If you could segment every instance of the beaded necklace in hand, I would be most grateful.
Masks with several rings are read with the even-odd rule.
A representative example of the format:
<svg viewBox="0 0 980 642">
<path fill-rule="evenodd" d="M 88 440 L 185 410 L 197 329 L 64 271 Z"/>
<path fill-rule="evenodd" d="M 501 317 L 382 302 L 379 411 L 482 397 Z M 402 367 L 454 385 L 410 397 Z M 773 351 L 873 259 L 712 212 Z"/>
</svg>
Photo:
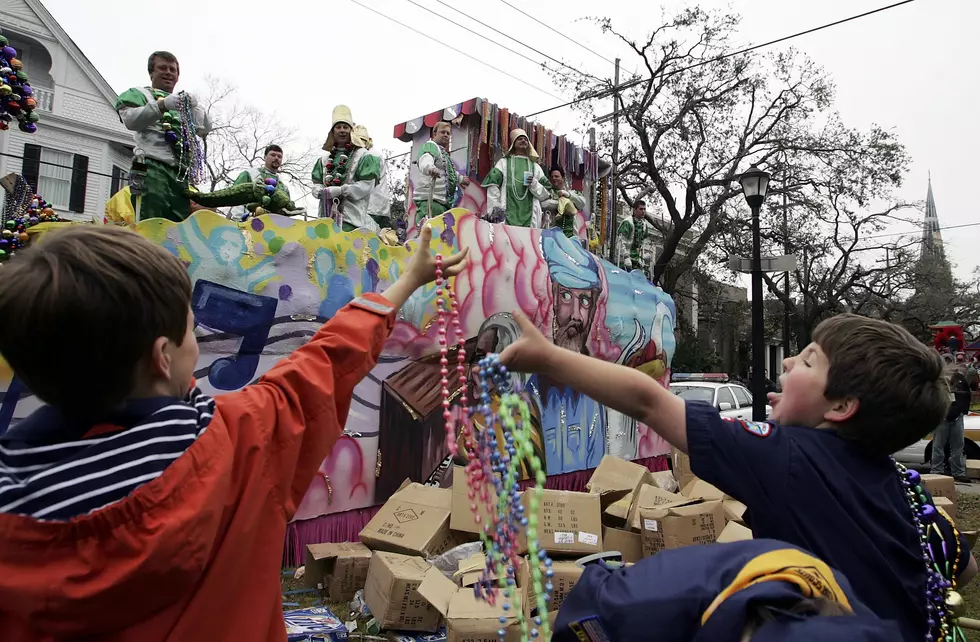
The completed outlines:
<svg viewBox="0 0 980 642">
<path fill-rule="evenodd" d="M 468 462 L 465 468 L 471 510 L 478 525 L 483 524 L 480 535 L 486 551 L 486 565 L 480 579 L 474 586 L 474 596 L 495 605 L 498 595 L 496 577 L 504 584 L 503 609 L 505 613 L 513 612 L 520 625 L 523 640 L 551 637 L 547 615 L 552 589 L 553 565 L 539 541 L 538 510 L 546 476 L 532 443 L 530 410 L 519 383 L 511 385 L 510 376 L 496 354 L 488 355 L 479 362 L 480 399 L 476 409 L 467 408 L 465 356 L 465 347 L 454 293 L 443 278 L 443 256 L 436 255 L 436 275 L 442 406 L 446 424 L 448 449 L 454 457 L 458 452 L 456 420 L 451 409 L 449 385 L 448 328 L 444 296 L 448 296 L 451 308 L 450 315 L 457 344 L 457 374 L 463 390 L 460 400 L 461 408 L 466 409 L 461 430 Z M 520 532 L 526 532 L 532 590 L 536 598 L 538 613 L 532 627 L 527 621 L 521 604 L 515 602 L 516 581 L 521 562 L 518 540 Z M 529 460 L 535 484 L 528 492 L 527 510 L 522 503 L 519 484 L 521 461 Z M 482 413 L 486 426 L 474 437 L 472 419 L 474 412 Z M 491 383 L 500 396 L 500 411 L 494 414 L 491 404 Z M 506 616 L 502 616 L 498 636 L 502 642 L 506 636 Z M 505 439 L 503 453 L 496 437 L 498 424 Z M 488 516 L 487 521 L 482 518 L 480 503 Z M 491 486 L 497 501 L 491 500 Z"/>
<path fill-rule="evenodd" d="M 348 172 L 350 164 L 349 161 L 353 151 L 353 146 L 350 142 L 343 146 L 336 146 L 330 151 L 331 156 L 323 168 L 324 174 L 323 180 L 324 186 L 338 186 L 343 184 Z"/>
<path fill-rule="evenodd" d="M 919 539 L 919 543 L 926 570 L 926 582 L 927 642 L 954 642 L 965 639 L 962 632 L 955 623 L 955 618 L 962 614 L 963 598 L 956 590 L 956 579 L 962 569 L 958 568 L 960 552 L 959 532 L 953 527 L 956 542 L 954 551 L 950 551 L 936 522 L 942 515 L 928 499 L 921 485 L 921 477 L 917 471 L 908 469 L 900 463 L 893 460 L 893 464 L 899 473 Z M 940 567 L 929 539 L 930 530 L 939 534 L 946 566 L 945 573 Z"/>
<path fill-rule="evenodd" d="M 176 164 L 178 181 L 187 181 L 194 185 L 206 180 L 205 169 L 205 154 L 203 146 L 196 134 L 197 125 L 194 121 L 193 109 L 190 103 L 190 98 L 186 92 L 178 93 L 179 105 L 177 110 L 168 110 L 161 116 L 160 125 L 164 132 L 165 141 L 172 146 Z M 153 88 L 152 92 L 155 99 L 164 98 L 170 94 Z"/>
</svg>

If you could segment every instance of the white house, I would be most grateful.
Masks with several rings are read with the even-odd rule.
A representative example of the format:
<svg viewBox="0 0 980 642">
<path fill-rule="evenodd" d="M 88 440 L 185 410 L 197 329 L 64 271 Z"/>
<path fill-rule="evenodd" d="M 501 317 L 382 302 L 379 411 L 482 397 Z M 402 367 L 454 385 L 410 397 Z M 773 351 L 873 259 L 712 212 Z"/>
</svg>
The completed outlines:
<svg viewBox="0 0 980 642">
<path fill-rule="evenodd" d="M 0 177 L 13 172 L 22 175 L 37 188 L 37 192 L 54 206 L 60 216 L 76 220 L 103 220 L 105 204 L 110 196 L 123 186 L 132 160 L 133 135 L 121 123 L 114 109 L 117 94 L 42 4 L 39 0 L 0 0 L 0 29 L 17 51 L 34 90 L 41 119 L 36 134 L 25 134 L 13 126 L 7 132 L 0 132 Z"/>
</svg>

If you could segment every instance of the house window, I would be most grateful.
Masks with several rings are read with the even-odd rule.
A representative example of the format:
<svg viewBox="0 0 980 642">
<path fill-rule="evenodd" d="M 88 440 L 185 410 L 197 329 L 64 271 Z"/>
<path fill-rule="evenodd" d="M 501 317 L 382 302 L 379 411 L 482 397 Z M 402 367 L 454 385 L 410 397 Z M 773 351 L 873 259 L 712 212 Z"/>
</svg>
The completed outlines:
<svg viewBox="0 0 980 642">
<path fill-rule="evenodd" d="M 114 165 L 112 169 L 110 192 L 110 197 L 116 194 L 125 186 L 124 179 L 127 175 L 126 170 Z"/>
<path fill-rule="evenodd" d="M 38 172 L 38 193 L 56 209 L 67 210 L 70 203 L 72 180 L 72 169 L 73 155 L 65 152 L 42 148 L 40 156 L 40 164 Z"/>
<path fill-rule="evenodd" d="M 31 144 L 25 144 L 22 174 L 27 182 L 32 185 L 39 194 L 55 208 L 80 213 L 85 212 L 85 206 L 88 172 L 88 157 L 80 154 L 74 154 L 46 148 Z"/>
</svg>

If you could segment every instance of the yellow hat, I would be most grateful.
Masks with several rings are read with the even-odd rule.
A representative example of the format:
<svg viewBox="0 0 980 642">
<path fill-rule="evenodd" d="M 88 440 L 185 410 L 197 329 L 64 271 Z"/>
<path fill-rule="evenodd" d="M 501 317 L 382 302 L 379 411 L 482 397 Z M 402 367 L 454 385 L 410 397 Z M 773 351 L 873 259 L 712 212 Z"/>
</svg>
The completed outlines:
<svg viewBox="0 0 980 642">
<path fill-rule="evenodd" d="M 328 151 L 332 150 L 334 146 L 333 133 L 333 128 L 339 123 L 344 123 L 353 129 L 354 124 L 350 108 L 345 105 L 339 105 L 333 108 L 331 129 L 323 146 L 323 151 Z"/>
<path fill-rule="evenodd" d="M 518 128 L 511 131 L 510 136 L 510 145 L 507 152 L 507 155 L 511 155 L 516 140 L 522 136 L 528 140 L 529 151 L 528 152 L 528 157 L 533 161 L 538 161 L 539 156 L 535 149 L 531 146 L 529 137 L 523 129 Z"/>
<path fill-rule="evenodd" d="M 362 125 L 358 125 L 351 130 L 351 141 L 354 146 L 361 147 L 370 150 L 373 146 L 373 141 L 368 132 L 367 128 Z"/>
</svg>

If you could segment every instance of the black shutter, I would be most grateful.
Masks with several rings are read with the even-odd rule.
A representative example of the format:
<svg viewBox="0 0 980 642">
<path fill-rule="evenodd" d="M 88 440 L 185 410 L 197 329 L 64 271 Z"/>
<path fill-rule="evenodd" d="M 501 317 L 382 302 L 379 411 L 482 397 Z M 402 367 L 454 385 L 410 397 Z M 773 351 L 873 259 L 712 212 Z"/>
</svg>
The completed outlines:
<svg viewBox="0 0 980 642">
<path fill-rule="evenodd" d="M 25 144 L 23 153 L 22 174 L 23 178 L 30 184 L 35 193 L 37 193 L 39 176 L 41 151 L 41 147 L 33 144 Z"/>
<path fill-rule="evenodd" d="M 118 193 L 122 187 L 122 182 L 123 170 L 117 166 L 113 166 L 112 171 L 110 191 L 110 197 L 111 197 Z"/>
<path fill-rule="evenodd" d="M 75 154 L 73 161 L 72 175 L 70 195 L 69 210 L 73 212 L 83 213 L 85 209 L 85 200 L 87 183 L 88 163 L 88 159 L 85 155 Z"/>
</svg>

